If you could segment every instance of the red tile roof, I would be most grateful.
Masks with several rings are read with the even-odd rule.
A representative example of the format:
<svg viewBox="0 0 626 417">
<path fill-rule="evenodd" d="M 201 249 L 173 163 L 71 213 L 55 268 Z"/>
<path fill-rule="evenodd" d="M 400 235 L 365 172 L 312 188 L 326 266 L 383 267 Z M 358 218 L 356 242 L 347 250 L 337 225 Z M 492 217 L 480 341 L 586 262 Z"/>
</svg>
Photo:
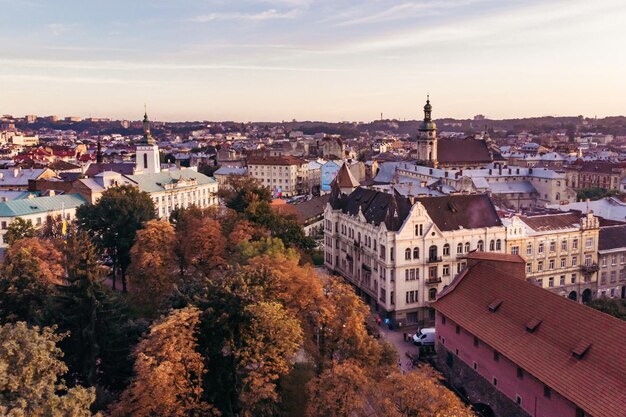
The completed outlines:
<svg viewBox="0 0 626 417">
<path fill-rule="evenodd" d="M 344 163 L 339 170 L 335 178 L 331 183 L 331 185 L 336 182 L 340 188 L 351 188 L 349 187 L 355 188 L 360 185 L 358 181 L 354 178 L 346 163 Z"/>
<path fill-rule="evenodd" d="M 609 417 L 626 416 L 626 323 L 620 320 L 535 286 L 525 281 L 522 276 L 504 273 L 494 263 L 480 262 L 461 274 L 449 288 L 443 292 L 433 306 L 438 311 L 471 333 L 583 410 L 594 417 Z M 501 305 L 491 312 L 489 307 L 496 299 Z M 529 332 L 526 327 L 539 321 L 533 332 Z"/>
<path fill-rule="evenodd" d="M 494 260 L 504 262 L 525 263 L 525 261 L 522 257 L 518 255 L 508 254 L 504 254 L 489 252 L 471 251 L 464 257 L 468 259 L 485 260 Z"/>
<path fill-rule="evenodd" d="M 532 216 L 520 216 L 520 218 L 527 226 L 536 231 L 544 231 L 575 228 L 580 227 L 581 221 L 581 214 L 573 212 L 569 212 L 567 213 L 563 213 Z"/>
<path fill-rule="evenodd" d="M 471 163 L 488 163 L 492 162 L 493 158 L 485 141 L 472 138 L 465 138 L 463 139 L 439 139 L 437 146 L 437 159 L 440 164 Z"/>
</svg>

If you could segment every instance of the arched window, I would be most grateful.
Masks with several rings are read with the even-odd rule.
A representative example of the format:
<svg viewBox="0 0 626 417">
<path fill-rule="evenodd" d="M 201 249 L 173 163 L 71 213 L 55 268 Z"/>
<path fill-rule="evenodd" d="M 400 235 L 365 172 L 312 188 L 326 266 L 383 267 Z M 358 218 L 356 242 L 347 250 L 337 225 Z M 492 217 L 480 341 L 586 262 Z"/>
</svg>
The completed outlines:
<svg viewBox="0 0 626 417">
<path fill-rule="evenodd" d="M 436 288 L 433 288 L 429 289 L 429 301 L 432 301 L 436 299 L 437 291 L 437 289 Z"/>
<path fill-rule="evenodd" d="M 419 248 L 417 247 L 416 246 L 413 250 L 413 259 L 419 259 Z"/>
<path fill-rule="evenodd" d="M 466 253 L 470 251 L 470 244 L 471 243 L 467 242 L 465 244 L 465 250 L 464 250 Z"/>
<path fill-rule="evenodd" d="M 431 245 L 429 248 L 429 260 L 434 261 L 436 261 L 438 257 L 438 247 L 435 245 Z"/>
<path fill-rule="evenodd" d="M 147 153 L 144 153 L 143 155 L 143 159 L 144 169 L 147 169 L 148 167 L 148 157 Z"/>
<path fill-rule="evenodd" d="M 409 248 L 408 247 L 405 251 L 405 260 L 410 260 L 411 258 L 411 249 Z"/>
<path fill-rule="evenodd" d="M 477 244 L 477 250 L 482 252 L 483 250 L 484 252 L 484 242 L 481 240 L 479 240 Z"/>
<path fill-rule="evenodd" d="M 443 255 L 445 256 L 449 256 L 450 254 L 450 245 L 446 243 L 443 247 Z"/>
<path fill-rule="evenodd" d="M 360 244 L 361 240 L 361 234 L 362 233 L 358 232 L 358 241 Z"/>
<path fill-rule="evenodd" d="M 559 201 L 560 201 L 560 193 L 556 193 L 556 200 Z"/>
<path fill-rule="evenodd" d="M 502 247 L 501 246 L 501 241 L 499 238 L 496 242 L 496 251 L 501 251 Z"/>
<path fill-rule="evenodd" d="M 495 249 L 495 241 L 493 240 L 491 240 L 489 245 L 489 249 L 490 251 L 494 251 Z"/>
<path fill-rule="evenodd" d="M 461 243 L 460 242 L 457 246 L 457 254 L 462 254 L 463 252 L 463 244 Z"/>
</svg>

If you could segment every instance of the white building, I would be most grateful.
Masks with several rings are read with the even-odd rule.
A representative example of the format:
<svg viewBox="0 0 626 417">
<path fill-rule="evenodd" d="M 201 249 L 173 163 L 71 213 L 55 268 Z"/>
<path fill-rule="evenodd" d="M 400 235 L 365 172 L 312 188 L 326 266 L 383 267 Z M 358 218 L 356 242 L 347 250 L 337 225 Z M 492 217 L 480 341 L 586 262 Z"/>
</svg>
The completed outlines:
<svg viewBox="0 0 626 417">
<path fill-rule="evenodd" d="M 265 155 L 257 156 L 255 155 L 248 158 L 248 174 L 260 181 L 260 184 L 270 189 L 275 196 L 291 196 L 303 193 L 306 190 L 308 177 L 308 161 L 291 156 L 273 156 Z"/>
<path fill-rule="evenodd" d="M 505 252 L 505 230 L 488 196 L 484 194 L 458 195 L 435 197 L 405 197 L 394 190 L 392 194 L 358 187 L 349 195 L 341 193 L 338 183 L 334 182 L 329 203 L 325 211 L 325 264 L 328 269 L 345 277 L 365 300 L 382 315 L 401 325 L 430 323 L 434 318 L 434 312 L 429 306 L 436 296 L 465 266 L 464 256 L 472 250 Z"/>
<path fill-rule="evenodd" d="M 160 167 L 159 148 L 151 134 L 150 129 L 150 123 L 148 119 L 147 113 L 145 113 L 143 122 L 144 134 L 143 138 L 136 148 L 136 165 L 135 174 L 153 174 L 161 171 Z"/>
</svg>

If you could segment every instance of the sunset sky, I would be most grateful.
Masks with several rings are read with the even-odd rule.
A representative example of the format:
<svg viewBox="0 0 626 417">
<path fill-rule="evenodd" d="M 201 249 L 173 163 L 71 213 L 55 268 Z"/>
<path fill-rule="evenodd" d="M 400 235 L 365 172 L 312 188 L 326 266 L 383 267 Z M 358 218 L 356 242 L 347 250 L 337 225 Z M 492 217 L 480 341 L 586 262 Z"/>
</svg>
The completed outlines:
<svg viewBox="0 0 626 417">
<path fill-rule="evenodd" d="M 71 115 L 139 119 L 145 102 L 154 120 L 205 120 L 272 121 L 288 120 L 367 121 L 378 118 L 419 119 L 426 94 L 430 93 L 435 117 L 467 118 L 480 113 L 495 118 L 582 114 L 589 117 L 626 114 L 626 0 L 570 0 L 538 1 L 497 0 L 361 1 L 339 0 L 99 0 L 0 0 L 0 114 Z"/>
</svg>

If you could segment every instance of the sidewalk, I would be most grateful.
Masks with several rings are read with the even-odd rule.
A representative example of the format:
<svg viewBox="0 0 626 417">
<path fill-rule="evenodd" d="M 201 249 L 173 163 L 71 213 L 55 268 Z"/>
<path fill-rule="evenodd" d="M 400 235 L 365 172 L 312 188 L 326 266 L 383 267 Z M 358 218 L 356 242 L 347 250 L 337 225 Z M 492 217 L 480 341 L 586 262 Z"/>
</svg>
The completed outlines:
<svg viewBox="0 0 626 417">
<path fill-rule="evenodd" d="M 406 332 L 412 334 L 417 330 L 413 329 L 406 330 L 402 329 L 396 330 L 389 330 L 388 325 L 382 324 L 380 328 L 381 330 L 381 335 L 395 347 L 398 352 L 401 366 L 403 372 L 408 372 L 413 370 L 411 361 L 406 355 L 407 352 L 413 355 L 418 353 L 419 348 L 411 343 L 403 340 L 403 333 Z"/>
</svg>

